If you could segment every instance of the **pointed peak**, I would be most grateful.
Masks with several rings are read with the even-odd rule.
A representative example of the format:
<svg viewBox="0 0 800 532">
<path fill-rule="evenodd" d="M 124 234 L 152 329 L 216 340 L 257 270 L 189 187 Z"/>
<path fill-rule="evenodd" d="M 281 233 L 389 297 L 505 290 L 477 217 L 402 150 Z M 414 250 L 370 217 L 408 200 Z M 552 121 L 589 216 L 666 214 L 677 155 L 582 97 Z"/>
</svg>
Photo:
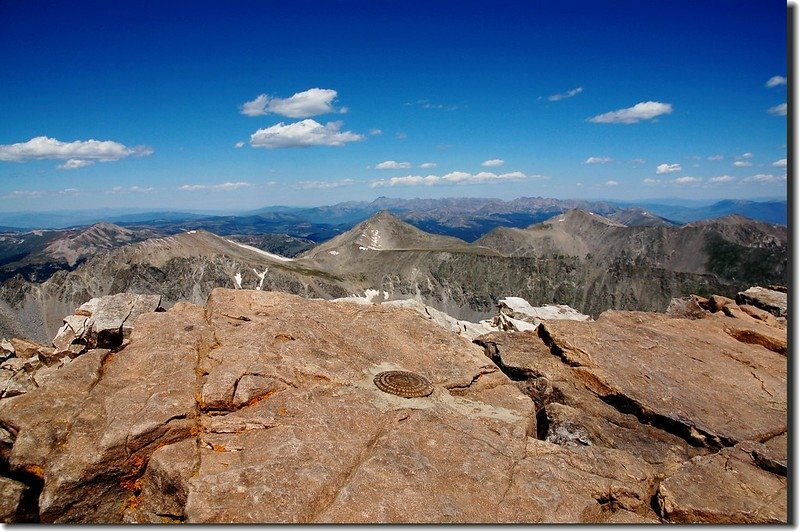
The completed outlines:
<svg viewBox="0 0 800 532">
<path fill-rule="evenodd" d="M 561 223 L 574 224 L 579 224 L 588 223 L 619 227 L 626 227 L 625 225 L 595 213 L 576 208 L 565 210 L 562 214 L 553 217 L 542 223 L 549 224 Z"/>
</svg>

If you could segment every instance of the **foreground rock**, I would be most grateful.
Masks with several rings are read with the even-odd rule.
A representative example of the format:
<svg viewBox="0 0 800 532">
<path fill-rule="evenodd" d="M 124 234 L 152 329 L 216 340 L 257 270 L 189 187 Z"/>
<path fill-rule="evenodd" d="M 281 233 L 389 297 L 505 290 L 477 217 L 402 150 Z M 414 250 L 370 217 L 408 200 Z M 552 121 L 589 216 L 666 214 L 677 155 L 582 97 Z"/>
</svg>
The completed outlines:
<svg viewBox="0 0 800 532">
<path fill-rule="evenodd" d="M 161 295 L 144 295 L 128 293 L 120 293 L 99 298 L 94 298 L 80 306 L 73 315 L 64 318 L 64 324 L 54 338 L 53 344 L 57 351 L 67 351 L 76 346 L 83 346 L 87 349 L 98 348 L 116 348 L 129 338 L 135 321 L 141 314 L 161 310 Z"/>
<path fill-rule="evenodd" d="M 695 321 L 642 313 L 606 313 L 596 322 L 546 320 L 533 331 L 492 333 L 474 344 L 411 309 L 303 299 L 279 293 L 215 289 L 205 307 L 179 303 L 167 312 L 141 314 L 127 346 L 115 353 L 93 351 L 76 358 L 45 385 L 29 393 L 0 401 L 0 425 L 10 441 L 0 448 L 11 477 L 38 493 L 38 518 L 44 522 L 392 523 L 471 522 L 619 523 L 697 520 L 704 503 L 696 494 L 719 492 L 721 482 L 754 483 L 753 492 L 762 502 L 757 513 L 741 501 L 716 505 L 707 522 L 785 522 L 785 494 L 786 357 L 765 347 L 737 340 L 724 327 L 746 328 L 739 317 L 711 314 Z M 400 370 L 417 374 L 422 396 L 409 398 L 385 392 L 374 383 L 380 373 Z M 725 477 L 726 453 L 733 453 L 756 470 Z M 23 504 L 12 522 L 31 509 Z"/>
</svg>

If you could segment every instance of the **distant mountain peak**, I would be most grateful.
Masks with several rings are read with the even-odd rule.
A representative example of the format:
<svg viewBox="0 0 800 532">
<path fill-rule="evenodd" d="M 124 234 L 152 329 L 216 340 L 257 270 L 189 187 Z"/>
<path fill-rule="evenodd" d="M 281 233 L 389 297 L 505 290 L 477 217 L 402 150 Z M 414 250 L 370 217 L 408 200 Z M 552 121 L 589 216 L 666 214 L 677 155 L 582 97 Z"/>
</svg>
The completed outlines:
<svg viewBox="0 0 800 532">
<path fill-rule="evenodd" d="M 578 208 L 570 209 L 559 215 L 555 216 L 544 222 L 548 224 L 559 223 L 565 223 L 570 226 L 576 224 L 601 224 L 616 227 L 626 227 L 625 225 L 590 211 L 586 211 Z"/>
</svg>

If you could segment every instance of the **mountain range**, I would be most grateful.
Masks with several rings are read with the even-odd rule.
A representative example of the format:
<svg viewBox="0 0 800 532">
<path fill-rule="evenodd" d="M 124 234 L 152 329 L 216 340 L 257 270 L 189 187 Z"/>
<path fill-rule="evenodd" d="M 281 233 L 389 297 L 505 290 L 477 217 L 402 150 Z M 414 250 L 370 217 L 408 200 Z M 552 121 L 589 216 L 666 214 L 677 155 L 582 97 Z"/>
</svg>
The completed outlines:
<svg viewBox="0 0 800 532">
<path fill-rule="evenodd" d="M 380 197 L 371 202 L 348 202 L 312 208 L 274 206 L 243 213 L 227 214 L 172 212 L 120 212 L 106 211 L 42 213 L 0 213 L 0 230 L 15 231 L 30 229 L 62 229 L 105 221 L 130 228 L 147 227 L 169 234 L 195 229 L 204 229 L 221 235 L 282 233 L 319 243 L 345 231 L 381 210 L 387 210 L 425 231 L 455 236 L 471 242 L 496 227 L 526 227 L 575 207 L 606 216 L 628 225 L 679 224 L 737 214 L 768 223 L 787 224 L 787 201 L 724 200 L 711 204 L 683 201 L 648 201 L 637 203 L 610 201 L 566 200 L 536 197 L 523 197 L 508 201 L 486 198 L 403 199 Z"/>
<path fill-rule="evenodd" d="M 533 304 L 562 303 L 594 316 L 607 309 L 664 310 L 673 296 L 714 293 L 731 296 L 754 284 L 785 284 L 787 276 L 787 228 L 734 216 L 676 226 L 644 212 L 625 213 L 650 225 L 627 225 L 595 211 L 570 209 L 522 229 L 498 226 L 472 243 L 454 236 L 428 233 L 385 210 L 293 258 L 258 248 L 259 243 L 194 228 L 170 235 L 150 225 L 119 227 L 107 223 L 77 230 L 7 235 L 20 252 L 3 258 L 6 278 L 0 285 L 0 335 L 51 339 L 63 316 L 92 297 L 121 292 L 162 294 L 166 307 L 182 300 L 203 304 L 214 287 L 273 290 L 326 299 L 360 294 L 376 301 L 413 298 L 459 318 L 475 320 L 491 315 L 499 298 L 510 295 L 523 297 Z M 284 235 L 271 237 L 302 248 L 305 243 Z M 22 258 L 26 244 L 35 250 Z"/>
</svg>

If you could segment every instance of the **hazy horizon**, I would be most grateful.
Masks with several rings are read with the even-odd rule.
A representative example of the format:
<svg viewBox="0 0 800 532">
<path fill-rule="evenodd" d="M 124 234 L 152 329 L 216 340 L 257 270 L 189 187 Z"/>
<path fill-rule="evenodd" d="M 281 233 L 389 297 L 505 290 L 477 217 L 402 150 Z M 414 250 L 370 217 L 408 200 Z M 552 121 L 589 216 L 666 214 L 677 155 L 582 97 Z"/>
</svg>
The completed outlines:
<svg viewBox="0 0 800 532">
<path fill-rule="evenodd" d="M 582 1 L 568 3 L 472 2 L 337 3 L 193 2 L 191 10 L 176 4 L 134 4 L 17 2 L 0 5 L 0 41 L 7 53 L 0 84 L 0 213 L 119 209 L 139 211 L 241 212 L 277 205 L 305 207 L 387 198 L 481 197 L 507 200 L 524 197 L 653 202 L 659 199 L 705 200 L 787 198 L 787 4 L 776 0 L 736 3 L 721 0 L 654 2 L 623 0 L 611 3 Z"/>
</svg>

